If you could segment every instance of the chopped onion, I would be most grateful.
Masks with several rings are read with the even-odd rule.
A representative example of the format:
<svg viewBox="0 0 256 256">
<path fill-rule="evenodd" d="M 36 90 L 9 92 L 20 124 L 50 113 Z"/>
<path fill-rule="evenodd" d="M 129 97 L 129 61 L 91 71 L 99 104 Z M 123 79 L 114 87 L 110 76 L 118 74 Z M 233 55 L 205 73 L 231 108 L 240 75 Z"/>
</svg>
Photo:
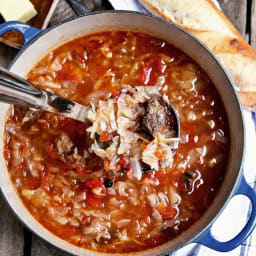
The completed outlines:
<svg viewBox="0 0 256 256">
<path fill-rule="evenodd" d="M 181 198 L 179 194 L 177 193 L 175 188 L 171 186 L 169 188 L 168 194 L 170 202 L 172 205 L 177 204 L 179 204 L 181 202 Z"/>
<path fill-rule="evenodd" d="M 142 171 L 139 161 L 133 158 L 131 158 L 130 161 L 130 166 L 133 172 L 133 176 L 138 180 L 141 180 L 142 176 Z"/>
<path fill-rule="evenodd" d="M 147 196 L 147 197 L 152 208 L 156 208 L 157 207 L 159 203 L 159 199 L 157 195 L 155 194 L 151 194 Z"/>
<path fill-rule="evenodd" d="M 158 196 L 162 204 L 163 203 L 166 207 L 169 203 L 169 199 L 168 198 L 164 193 L 160 192 L 159 191 Z"/>
<path fill-rule="evenodd" d="M 158 210 L 157 210 L 154 208 L 153 207 L 152 215 L 155 220 L 155 221 L 159 223 L 159 222 L 162 223 L 162 217 Z"/>
<path fill-rule="evenodd" d="M 131 221 L 131 219 L 123 219 L 119 221 L 117 225 L 119 229 L 120 228 L 123 228 L 128 225 Z"/>
</svg>

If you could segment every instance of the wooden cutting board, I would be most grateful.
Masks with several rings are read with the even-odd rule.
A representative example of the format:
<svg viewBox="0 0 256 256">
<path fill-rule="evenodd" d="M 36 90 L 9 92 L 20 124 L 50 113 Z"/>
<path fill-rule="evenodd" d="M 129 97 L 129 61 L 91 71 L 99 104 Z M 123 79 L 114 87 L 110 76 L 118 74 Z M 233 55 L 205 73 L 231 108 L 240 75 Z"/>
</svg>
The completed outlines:
<svg viewBox="0 0 256 256">
<path fill-rule="evenodd" d="M 59 0 L 31 0 L 34 6 L 38 13 L 37 15 L 26 23 L 34 27 L 43 29 L 47 27 Z M 0 38 L 0 42 L 2 42 L 10 46 L 18 49 L 22 47 L 23 43 L 24 42 L 23 37 L 19 32 L 15 31 L 10 31 L 1 36 Z M 4 20 L 0 15 L 0 24 L 5 22 Z"/>
</svg>

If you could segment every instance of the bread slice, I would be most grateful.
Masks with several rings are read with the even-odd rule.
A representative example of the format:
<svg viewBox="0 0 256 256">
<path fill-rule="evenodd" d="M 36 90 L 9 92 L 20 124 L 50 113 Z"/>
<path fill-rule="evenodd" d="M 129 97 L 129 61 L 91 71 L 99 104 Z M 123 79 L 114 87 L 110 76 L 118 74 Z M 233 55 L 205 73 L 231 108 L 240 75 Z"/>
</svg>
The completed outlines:
<svg viewBox="0 0 256 256">
<path fill-rule="evenodd" d="M 163 17 L 172 22 L 182 27 L 193 34 L 205 44 L 209 47 L 222 63 L 230 74 L 237 87 L 240 99 L 243 106 L 255 111 L 256 111 L 256 51 L 245 41 L 237 30 L 228 19 L 223 12 L 219 10 L 211 0 L 198 0 L 194 1 L 188 0 L 140 0 L 141 4 L 154 14 Z"/>
</svg>

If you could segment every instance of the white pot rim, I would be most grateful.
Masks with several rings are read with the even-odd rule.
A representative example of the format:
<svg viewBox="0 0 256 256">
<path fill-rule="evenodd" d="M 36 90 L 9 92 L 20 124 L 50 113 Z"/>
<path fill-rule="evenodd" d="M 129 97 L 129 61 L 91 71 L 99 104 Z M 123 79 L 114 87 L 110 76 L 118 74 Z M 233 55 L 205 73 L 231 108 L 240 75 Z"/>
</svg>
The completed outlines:
<svg viewBox="0 0 256 256">
<path fill-rule="evenodd" d="M 205 230 L 209 229 L 213 222 L 225 207 L 231 196 L 238 184 L 241 177 L 241 168 L 244 156 L 244 141 L 245 133 L 243 118 L 240 104 L 232 82 L 224 68 L 209 50 L 193 36 L 178 26 L 160 18 L 153 17 L 149 15 L 131 11 L 105 11 L 86 15 L 63 22 L 42 32 L 24 47 L 17 55 L 9 66 L 10 70 L 20 75 L 25 76 L 34 65 L 51 50 L 84 34 L 89 34 L 93 31 L 100 31 L 116 29 L 128 29 L 152 34 L 169 42 L 190 56 L 204 69 L 214 83 L 223 101 L 229 119 L 231 144 L 230 160 L 228 166 L 227 174 L 217 196 L 209 208 L 200 219 L 187 230 L 176 238 L 160 246 L 147 250 L 134 253 L 125 253 L 125 255 L 138 255 L 142 256 L 159 255 L 167 252 L 171 250 L 175 250 L 187 244 L 196 240 Z M 33 232 L 45 240 L 61 249 L 73 254 L 86 256 L 91 255 L 110 255 L 106 253 L 99 253 L 77 247 L 59 238 L 46 229 L 38 222 L 34 218 L 24 206 L 21 200 L 16 193 L 9 176 L 6 166 L 4 164 L 0 166 L 1 177 L 0 182 L 1 189 L 6 200 L 13 211 L 22 222 Z M 4 124 L 8 110 L 8 105 L 0 104 L 0 122 Z M 0 125 L 0 161 L 4 163 L 3 155 L 2 151 L 3 147 L 4 125 Z M 175 34 L 171 36 L 171 32 Z"/>
</svg>

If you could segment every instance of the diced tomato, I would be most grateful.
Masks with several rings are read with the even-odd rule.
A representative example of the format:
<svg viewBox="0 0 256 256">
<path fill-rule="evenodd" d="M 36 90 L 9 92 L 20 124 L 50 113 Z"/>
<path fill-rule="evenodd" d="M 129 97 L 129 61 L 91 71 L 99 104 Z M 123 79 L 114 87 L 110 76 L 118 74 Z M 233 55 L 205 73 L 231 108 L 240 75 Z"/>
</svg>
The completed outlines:
<svg viewBox="0 0 256 256">
<path fill-rule="evenodd" d="M 111 91 L 111 94 L 114 99 L 116 99 L 120 96 L 120 92 L 116 90 L 112 90 L 114 91 Z"/>
<path fill-rule="evenodd" d="M 43 129 L 49 129 L 50 127 L 50 123 L 48 122 L 39 122 L 39 124 L 42 128 Z"/>
<path fill-rule="evenodd" d="M 144 180 L 148 180 L 152 185 L 157 186 L 160 184 L 159 179 L 165 176 L 165 172 L 164 174 L 161 169 L 160 170 L 151 172 L 143 175 Z"/>
<path fill-rule="evenodd" d="M 162 159 L 162 155 L 161 152 L 157 151 L 156 150 L 155 155 L 160 161 Z"/>
<path fill-rule="evenodd" d="M 166 208 L 164 207 L 166 207 L 164 203 L 160 203 L 157 207 L 157 210 L 161 212 L 162 211 Z"/>
<path fill-rule="evenodd" d="M 41 179 L 43 179 L 47 177 L 48 177 L 49 173 L 49 171 L 44 167 L 41 173 Z"/>
<path fill-rule="evenodd" d="M 81 224 L 85 224 L 90 222 L 91 220 L 90 216 L 84 216 L 81 221 Z"/>
<path fill-rule="evenodd" d="M 175 208 L 171 206 L 167 206 L 164 210 L 160 211 L 161 215 L 164 220 L 166 219 L 170 219 L 174 218 L 177 212 Z"/>
<path fill-rule="evenodd" d="M 105 171 L 109 171 L 110 169 L 110 161 L 108 160 L 104 160 L 104 167 Z"/>
<path fill-rule="evenodd" d="M 22 177 L 24 177 L 24 174 L 27 174 L 27 164 L 23 161 L 19 162 L 19 163 L 15 171 L 16 171 L 17 175 L 17 176 Z"/>
<path fill-rule="evenodd" d="M 140 82 L 145 85 L 148 85 L 150 82 L 151 77 L 152 67 L 144 67 L 142 70 L 140 77 Z"/>
<path fill-rule="evenodd" d="M 44 170 L 41 174 L 41 183 L 40 188 L 44 190 L 45 192 L 49 193 L 51 190 L 50 180 L 49 182 L 50 175 L 49 172 L 46 170 Z"/>
<path fill-rule="evenodd" d="M 96 198 L 89 194 L 86 196 L 86 200 L 85 200 L 88 205 L 92 208 L 96 210 L 99 209 L 103 208 L 104 207 L 104 203 L 99 199 Z"/>
<path fill-rule="evenodd" d="M 102 74 L 104 71 L 104 70 L 103 66 L 96 66 L 96 70 L 98 74 Z"/>
<path fill-rule="evenodd" d="M 101 46 L 101 42 L 98 40 L 90 40 L 86 45 L 86 49 L 89 53 L 90 52 L 97 49 L 97 48 Z"/>
<path fill-rule="evenodd" d="M 107 194 L 107 189 L 103 186 L 99 187 L 101 186 L 98 186 L 93 188 L 92 187 L 91 192 L 95 198 L 102 198 L 106 196 Z"/>
<path fill-rule="evenodd" d="M 78 164 L 76 168 L 76 172 L 81 176 L 84 176 L 85 174 L 85 166 L 82 164 Z"/>
<path fill-rule="evenodd" d="M 141 146 L 141 150 L 144 151 L 147 147 L 148 146 L 144 143 L 142 143 Z"/>
<path fill-rule="evenodd" d="M 144 219 L 143 219 L 146 224 L 150 224 L 151 222 L 151 217 L 149 216 L 145 216 Z"/>
<path fill-rule="evenodd" d="M 156 68 L 158 72 L 163 73 L 166 67 L 166 66 L 163 62 L 162 64 L 162 59 L 158 56 L 154 56 L 152 57 L 151 57 L 148 59 L 148 63 L 152 64 L 150 65 L 155 65 Z"/>
<path fill-rule="evenodd" d="M 58 153 L 54 148 L 54 144 L 52 143 L 51 142 L 48 146 L 48 152 L 47 150 L 48 156 L 52 159 L 58 159 L 59 157 Z"/>
<path fill-rule="evenodd" d="M 181 177 L 183 174 L 185 170 L 180 168 L 181 169 L 177 169 L 171 172 L 171 176 L 177 177 Z"/>
<path fill-rule="evenodd" d="M 72 169 L 76 169 L 76 168 L 78 164 L 74 163 L 71 161 L 66 159 L 65 162 L 65 163 L 63 161 L 59 161 L 62 163 L 59 163 L 61 168 Z M 64 166 L 65 165 L 65 168 Z"/>
<path fill-rule="evenodd" d="M 127 169 L 129 166 L 129 161 L 128 157 L 120 156 L 120 159 L 111 170 L 112 171 L 116 173 L 117 172 L 121 170 L 122 169 Z M 108 160 L 104 160 L 104 167 L 105 171 L 109 172 L 110 170 L 110 161 Z"/>
<path fill-rule="evenodd" d="M 48 193 L 51 191 L 51 188 L 49 183 L 42 183 L 40 186 L 41 189 Z"/>
<path fill-rule="evenodd" d="M 118 163 L 120 166 L 120 168 L 128 168 L 129 162 L 129 161 L 128 157 L 122 156 L 120 156 L 120 159 Z"/>
<path fill-rule="evenodd" d="M 69 118 L 66 118 L 61 121 L 61 127 L 64 131 L 66 133 L 71 137 L 75 136 L 74 135 L 77 131 L 76 127 L 77 121 L 74 120 Z"/>
<path fill-rule="evenodd" d="M 189 135 L 189 139 L 188 144 L 190 147 L 195 147 L 198 141 L 198 136 Z"/>
<path fill-rule="evenodd" d="M 115 176 L 113 172 L 107 172 L 107 178 L 111 180 L 114 180 L 115 178 Z"/>
<path fill-rule="evenodd" d="M 68 226 L 66 227 L 62 227 L 59 232 L 61 237 L 66 239 L 73 236 L 77 233 L 78 229 L 76 227 L 72 226 Z"/>
<path fill-rule="evenodd" d="M 77 165 L 76 170 L 76 171 L 79 175 L 83 175 L 83 173 L 85 166 L 81 164 L 79 165 Z"/>
<path fill-rule="evenodd" d="M 165 64 L 159 56 L 154 56 L 147 59 L 146 58 L 145 65 L 142 70 L 140 76 L 140 82 L 145 85 L 152 85 L 156 82 L 157 76 L 157 74 L 165 72 L 166 66 Z"/>
<path fill-rule="evenodd" d="M 164 169 L 160 169 L 157 171 L 155 171 L 154 176 L 155 174 L 155 178 L 160 179 L 164 177 L 165 177 L 166 173 Z"/>
<path fill-rule="evenodd" d="M 78 136 L 83 135 L 88 127 L 88 125 L 84 123 L 68 118 L 66 118 L 61 121 L 60 125 L 63 131 L 72 139 L 76 138 L 74 137 L 80 137 Z"/>
<path fill-rule="evenodd" d="M 22 152 L 23 156 L 28 156 L 29 154 L 29 148 L 26 144 L 25 146 L 24 144 Z"/>
<path fill-rule="evenodd" d="M 86 58 L 87 58 L 85 50 L 81 48 L 76 48 L 78 49 L 73 50 L 73 55 L 75 59 L 82 63 L 85 63 L 86 62 Z"/>
<path fill-rule="evenodd" d="M 115 173 L 121 170 L 121 167 L 118 163 L 114 168 L 113 172 Z"/>
<path fill-rule="evenodd" d="M 133 172 L 132 168 L 129 168 L 126 173 L 128 178 L 131 179 L 133 176 Z"/>
<path fill-rule="evenodd" d="M 100 136 L 100 142 L 105 142 L 111 140 L 113 138 L 113 134 L 107 132 L 103 132 Z"/>
<path fill-rule="evenodd" d="M 24 183 L 27 188 L 31 190 L 35 190 L 36 189 L 40 186 L 40 182 L 39 179 L 31 176 L 26 178 L 25 177 Z"/>
<path fill-rule="evenodd" d="M 82 78 L 80 74 L 78 72 L 78 68 L 77 70 L 76 65 L 69 62 L 67 62 L 62 65 L 62 69 L 59 71 L 58 72 L 58 79 L 62 80 L 63 81 L 70 81 L 80 83 L 82 83 Z"/>
<path fill-rule="evenodd" d="M 79 62 L 84 63 L 86 62 L 84 58 L 77 53 L 75 51 L 74 57 L 75 55 L 75 60 L 76 58 Z"/>
<path fill-rule="evenodd" d="M 28 138 L 25 138 L 22 140 L 23 148 L 22 152 L 24 156 L 28 156 L 29 154 L 29 150 L 30 152 L 29 147 L 29 143 Z"/>
<path fill-rule="evenodd" d="M 98 179 L 91 179 L 86 181 L 86 186 L 92 189 L 96 187 L 104 187 L 103 183 Z"/>
<path fill-rule="evenodd" d="M 65 172 L 69 170 L 70 169 L 68 165 L 62 161 L 57 161 L 57 164 L 61 171 Z"/>
<path fill-rule="evenodd" d="M 156 177 L 152 176 L 148 176 L 150 177 L 146 177 L 145 180 L 148 180 L 152 185 L 157 186 L 158 186 L 160 182 L 159 181 Z"/>
<path fill-rule="evenodd" d="M 155 176 L 155 171 L 150 172 L 146 173 L 143 175 L 144 180 L 146 178 L 154 178 Z"/>
<path fill-rule="evenodd" d="M 76 191 L 79 193 L 87 192 L 88 190 L 88 189 L 85 184 L 85 182 L 78 181 L 78 187 Z"/>
<path fill-rule="evenodd" d="M 147 173 L 143 175 L 143 179 L 154 177 L 154 175 L 152 175 L 152 172 L 148 172 L 150 173 Z"/>
</svg>

